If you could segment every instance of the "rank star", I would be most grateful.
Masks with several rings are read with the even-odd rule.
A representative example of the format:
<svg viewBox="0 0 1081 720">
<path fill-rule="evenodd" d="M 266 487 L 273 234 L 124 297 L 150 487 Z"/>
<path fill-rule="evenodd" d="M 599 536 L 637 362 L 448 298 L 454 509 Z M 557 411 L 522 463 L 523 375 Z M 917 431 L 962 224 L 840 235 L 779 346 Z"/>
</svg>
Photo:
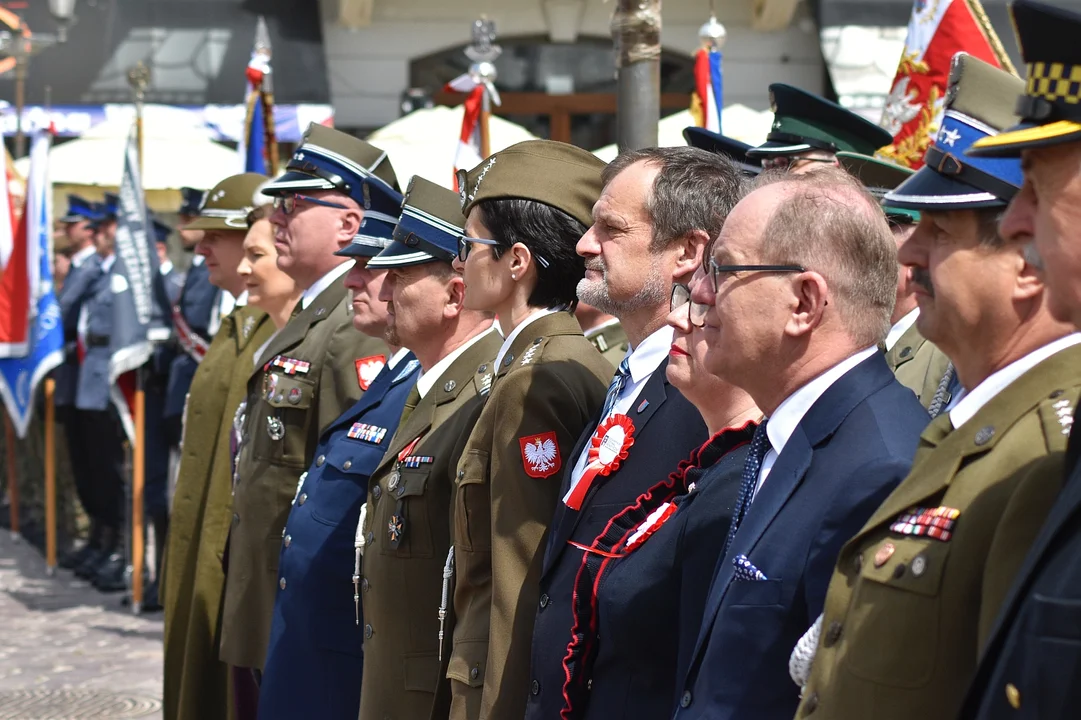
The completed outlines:
<svg viewBox="0 0 1081 720">
<path fill-rule="evenodd" d="M 945 145 L 953 147 L 955 143 L 960 137 L 960 132 L 953 129 L 944 129 L 941 134 L 940 140 Z"/>
</svg>

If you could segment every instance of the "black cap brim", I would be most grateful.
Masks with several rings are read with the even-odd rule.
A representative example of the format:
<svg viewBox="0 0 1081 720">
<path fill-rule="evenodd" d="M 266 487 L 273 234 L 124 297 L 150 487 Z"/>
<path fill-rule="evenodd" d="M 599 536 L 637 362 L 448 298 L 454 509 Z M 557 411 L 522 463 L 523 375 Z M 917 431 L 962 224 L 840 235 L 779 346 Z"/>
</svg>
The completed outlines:
<svg viewBox="0 0 1081 720">
<path fill-rule="evenodd" d="M 1003 207 L 1008 203 L 990 193 L 963 182 L 942 175 L 925 166 L 883 197 L 884 205 L 914 210 L 943 211 L 999 207 Z"/>
</svg>

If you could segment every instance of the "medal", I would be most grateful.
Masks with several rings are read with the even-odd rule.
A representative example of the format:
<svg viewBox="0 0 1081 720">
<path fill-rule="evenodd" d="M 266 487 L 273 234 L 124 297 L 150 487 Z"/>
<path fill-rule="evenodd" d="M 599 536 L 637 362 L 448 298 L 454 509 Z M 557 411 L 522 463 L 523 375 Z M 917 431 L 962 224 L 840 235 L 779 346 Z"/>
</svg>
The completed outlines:
<svg viewBox="0 0 1081 720">
<path fill-rule="evenodd" d="M 270 438 L 275 441 L 279 441 L 283 439 L 285 434 L 285 429 L 284 425 L 280 419 L 276 417 L 267 417 L 267 430 Z"/>
<path fill-rule="evenodd" d="M 388 484 L 388 489 L 391 493 L 395 491 L 399 485 L 400 481 L 400 474 L 398 471 L 394 471 L 391 475 Z"/>
<path fill-rule="evenodd" d="M 626 457 L 629 449 L 634 443 L 633 435 L 634 426 L 630 418 L 622 414 L 614 414 L 598 427 L 591 439 L 586 468 L 578 483 L 568 492 L 564 499 L 566 505 L 576 511 L 580 509 L 593 481 L 598 475 L 607 476 L 617 469 Z"/>
</svg>

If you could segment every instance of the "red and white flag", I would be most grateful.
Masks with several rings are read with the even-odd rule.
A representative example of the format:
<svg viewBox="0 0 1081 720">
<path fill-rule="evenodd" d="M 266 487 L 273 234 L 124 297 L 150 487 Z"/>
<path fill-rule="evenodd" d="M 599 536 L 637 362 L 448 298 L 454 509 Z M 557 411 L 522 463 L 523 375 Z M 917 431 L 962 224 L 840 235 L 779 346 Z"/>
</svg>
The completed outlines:
<svg viewBox="0 0 1081 720">
<path fill-rule="evenodd" d="M 498 106 L 501 102 L 498 93 L 493 84 L 482 82 L 468 74 L 464 74 L 447 83 L 443 89 L 447 92 L 455 92 L 469 94 L 463 104 L 464 110 L 463 121 L 454 163 L 454 191 L 459 191 L 457 177 L 458 170 L 476 167 L 484 159 L 481 154 L 480 121 L 485 92 L 489 93 L 492 103 Z"/>
<path fill-rule="evenodd" d="M 33 268 L 29 252 L 27 230 L 28 217 L 25 212 L 20 221 L 16 223 L 10 192 L 10 178 L 5 164 L 3 175 L 3 186 L 0 190 L 0 357 L 22 357 L 28 354 L 29 349 L 31 294 Z"/>
<path fill-rule="evenodd" d="M 894 143 L 879 150 L 877 155 L 904 166 L 917 169 L 923 165 L 924 154 L 937 133 L 945 103 L 945 95 L 952 59 L 957 52 L 964 52 L 1010 72 L 1015 71 L 1000 41 L 987 18 L 979 0 L 916 0 L 908 27 L 906 42 L 890 94 L 887 98 L 880 125 L 894 136 Z"/>
</svg>

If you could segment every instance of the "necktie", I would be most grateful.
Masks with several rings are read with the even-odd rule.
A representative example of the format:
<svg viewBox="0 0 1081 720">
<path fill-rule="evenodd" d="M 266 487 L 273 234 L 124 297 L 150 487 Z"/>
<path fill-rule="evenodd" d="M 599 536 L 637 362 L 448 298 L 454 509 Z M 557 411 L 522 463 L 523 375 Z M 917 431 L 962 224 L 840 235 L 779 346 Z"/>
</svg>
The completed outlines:
<svg viewBox="0 0 1081 720">
<path fill-rule="evenodd" d="M 629 377 L 629 359 L 625 357 L 621 362 L 608 388 L 602 412 L 600 417 L 602 422 L 612 412 L 613 408 Z"/>
<path fill-rule="evenodd" d="M 399 426 L 404 426 L 408 418 L 418 405 L 421 398 L 416 385 L 414 385 L 406 399 L 402 415 L 399 421 Z"/>
<path fill-rule="evenodd" d="M 771 447 L 766 430 L 768 420 L 763 420 L 756 429 L 744 467 L 741 479 L 741 486 L 733 513 L 729 531 L 722 556 L 726 555 L 732 543 L 739 526 L 746 514 L 758 482 L 758 478 L 764 456 Z"/>
</svg>

